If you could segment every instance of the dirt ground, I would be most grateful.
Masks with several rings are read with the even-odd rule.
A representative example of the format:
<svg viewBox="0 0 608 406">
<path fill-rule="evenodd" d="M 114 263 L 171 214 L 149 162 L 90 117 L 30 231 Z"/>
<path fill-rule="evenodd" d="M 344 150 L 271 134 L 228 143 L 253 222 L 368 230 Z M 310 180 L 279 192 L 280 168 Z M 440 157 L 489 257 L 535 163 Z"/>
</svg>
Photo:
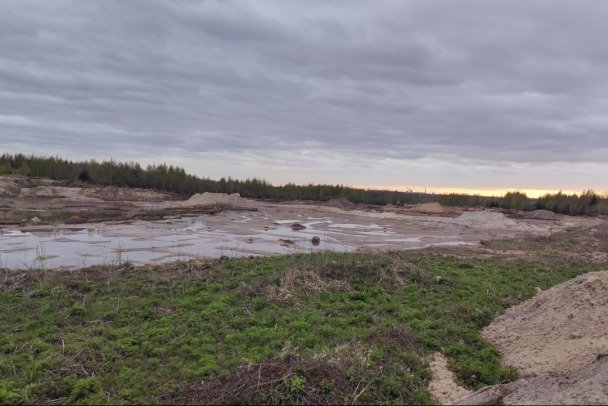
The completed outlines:
<svg viewBox="0 0 608 406">
<path fill-rule="evenodd" d="M 482 330 L 482 336 L 501 350 L 503 363 L 517 367 L 521 376 L 526 377 L 556 372 L 571 372 L 594 361 L 598 355 L 608 351 L 608 271 L 589 273 L 540 293 L 533 298 L 517 306 L 511 308 L 503 315 L 497 318 L 488 326 Z"/>
<path fill-rule="evenodd" d="M 559 216 L 553 219 L 512 218 L 497 210 L 443 207 L 436 202 L 403 207 L 356 205 L 345 199 L 337 199 L 322 203 L 295 201 L 283 203 L 245 199 L 237 195 L 205 193 L 192 196 L 188 199 L 172 194 L 148 190 L 108 187 L 65 187 L 54 181 L 11 176 L 0 178 L 0 263 L 8 267 L 26 267 L 43 257 L 46 265 L 72 267 L 107 263 L 114 252 L 118 252 L 136 265 L 202 256 L 243 255 L 271 255 L 329 250 L 344 251 L 379 251 L 421 249 L 431 247 L 448 251 L 453 248 L 461 255 L 482 251 L 487 255 L 498 255 L 489 247 L 483 246 L 484 242 L 507 238 L 546 237 L 571 227 L 580 228 L 581 219 Z M 319 244 L 310 243 L 316 237 Z"/>
<path fill-rule="evenodd" d="M 174 258 L 177 246 L 181 255 L 194 240 L 208 237 L 209 251 L 224 254 L 225 250 L 250 255 L 261 255 L 327 249 L 371 251 L 417 249 L 430 247 L 450 255 L 509 259 L 528 258 L 558 260 L 575 258 L 592 262 L 608 263 L 608 223 L 604 218 L 573 217 L 540 211 L 512 215 L 496 210 L 443 207 L 436 203 L 397 207 L 391 206 L 378 207 L 355 205 L 343 198 L 323 203 L 299 202 L 284 203 L 255 201 L 232 195 L 206 193 L 193 196 L 188 200 L 176 195 L 156 191 L 107 187 L 65 187 L 52 180 L 9 176 L 0 178 L 0 255 L 32 248 L 10 243 L 12 235 L 46 229 L 71 231 L 70 220 L 76 218 L 85 225 L 90 239 L 92 233 L 108 240 L 114 238 L 131 239 L 138 244 L 121 250 L 121 254 L 139 250 L 155 251 L 160 258 Z M 504 404 L 595 404 L 608 403 L 608 360 L 600 355 L 608 352 L 608 271 L 587 274 L 543 292 L 499 317 L 481 333 L 500 349 L 505 364 L 518 366 L 522 379 L 499 389 Z M 430 388 L 438 402 L 446 404 L 470 395 L 467 390 L 456 385 L 442 355 L 437 353 L 431 365 L 434 375 Z M 63 235 L 52 240 L 55 245 L 77 240 L 78 235 Z M 167 233 L 179 233 L 188 238 L 175 243 L 165 238 Z M 320 236 L 321 246 L 314 248 L 310 241 L 313 236 Z M 108 213 L 108 218 L 91 218 L 91 213 Z M 89 241 L 90 247 L 105 241 Z M 10 247 L 2 251 L 3 240 Z M 83 251 L 82 258 L 92 254 Z M 155 243 L 148 248 L 147 241 Z"/>
<path fill-rule="evenodd" d="M 443 354 L 439 352 L 436 352 L 430 365 L 433 375 L 429 385 L 429 389 L 437 401 L 441 404 L 449 404 L 462 398 L 464 398 L 472 393 L 470 390 L 459 386 L 455 383 L 456 378 L 453 372 L 450 371 L 447 366 L 447 360 Z"/>
</svg>

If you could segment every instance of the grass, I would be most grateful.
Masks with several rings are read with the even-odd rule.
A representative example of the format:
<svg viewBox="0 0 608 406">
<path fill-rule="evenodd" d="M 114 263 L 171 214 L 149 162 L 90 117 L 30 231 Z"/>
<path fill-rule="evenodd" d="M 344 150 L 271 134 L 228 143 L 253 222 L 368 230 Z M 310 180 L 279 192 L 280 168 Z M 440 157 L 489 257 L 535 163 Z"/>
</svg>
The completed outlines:
<svg viewBox="0 0 608 406">
<path fill-rule="evenodd" d="M 550 262 L 576 259 L 585 262 L 606 262 L 608 250 L 608 224 L 599 224 L 592 228 L 576 228 L 554 233 L 548 236 L 539 236 L 489 241 L 481 243 L 485 247 L 499 252 L 510 253 L 517 251 L 524 252 L 535 258 L 541 258 L 545 261 Z"/>
<path fill-rule="evenodd" d="M 533 295 L 537 286 L 544 289 L 597 267 L 580 263 L 515 262 L 505 263 L 495 260 L 461 259 L 422 252 L 416 253 L 360 254 L 331 253 L 260 258 L 235 258 L 163 265 L 151 268 L 93 267 L 72 272 L 42 269 L 25 272 L 2 271 L 0 289 L 1 316 L 0 321 L 0 403 L 73 403 L 77 404 L 138 403 L 301 403 L 327 404 L 344 403 L 433 403 L 427 387 L 430 378 L 429 361 L 433 351 L 444 351 L 461 384 L 473 389 L 489 384 L 511 381 L 517 375 L 514 368 L 500 366 L 498 350 L 483 340 L 478 331 L 497 314 Z"/>
</svg>

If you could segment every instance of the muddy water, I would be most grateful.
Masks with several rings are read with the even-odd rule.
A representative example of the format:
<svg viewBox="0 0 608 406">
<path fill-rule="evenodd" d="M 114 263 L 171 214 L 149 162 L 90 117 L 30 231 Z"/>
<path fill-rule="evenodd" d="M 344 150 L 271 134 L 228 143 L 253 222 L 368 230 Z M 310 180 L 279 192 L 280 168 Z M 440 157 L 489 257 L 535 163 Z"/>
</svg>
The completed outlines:
<svg viewBox="0 0 608 406">
<path fill-rule="evenodd" d="M 0 267 L 27 269 L 33 267 L 67 267 L 71 268 L 102 264 L 115 264 L 129 261 L 137 265 L 205 257 L 264 255 L 317 252 L 329 250 L 342 252 L 360 250 L 397 249 L 417 249 L 435 245 L 477 244 L 480 238 L 478 234 L 462 232 L 459 227 L 442 224 L 441 233 L 429 228 L 428 222 L 404 221 L 330 213 L 299 213 L 289 210 L 268 209 L 255 212 L 226 212 L 213 216 L 188 217 L 157 221 L 136 221 L 129 224 L 98 224 L 80 228 L 62 226 L 52 227 L 34 227 L 0 230 Z M 304 225 L 304 229 L 295 232 L 291 227 L 295 222 Z M 312 239 L 316 235 L 320 240 L 319 244 L 312 245 Z"/>
</svg>

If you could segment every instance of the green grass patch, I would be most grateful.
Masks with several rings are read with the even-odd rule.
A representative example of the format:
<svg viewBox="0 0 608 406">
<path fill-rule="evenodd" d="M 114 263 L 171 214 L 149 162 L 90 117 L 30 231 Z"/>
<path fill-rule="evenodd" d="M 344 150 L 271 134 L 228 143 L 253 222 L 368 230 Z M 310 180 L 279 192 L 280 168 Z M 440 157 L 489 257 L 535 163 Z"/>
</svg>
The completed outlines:
<svg viewBox="0 0 608 406">
<path fill-rule="evenodd" d="M 500 368 L 498 350 L 483 340 L 479 332 L 495 315 L 533 295 L 537 286 L 544 289 L 596 268 L 586 264 L 531 262 L 504 263 L 495 260 L 461 259 L 426 253 L 353 254 L 328 253 L 261 258 L 226 259 L 138 268 L 93 267 L 76 271 L 36 270 L 25 272 L 2 271 L 0 290 L 2 307 L 0 347 L 0 403 L 351 403 L 433 403 L 427 388 L 431 375 L 428 364 L 432 352 L 444 351 L 461 384 L 473 389 L 489 384 L 511 381 L 517 375 L 514 368 Z"/>
</svg>

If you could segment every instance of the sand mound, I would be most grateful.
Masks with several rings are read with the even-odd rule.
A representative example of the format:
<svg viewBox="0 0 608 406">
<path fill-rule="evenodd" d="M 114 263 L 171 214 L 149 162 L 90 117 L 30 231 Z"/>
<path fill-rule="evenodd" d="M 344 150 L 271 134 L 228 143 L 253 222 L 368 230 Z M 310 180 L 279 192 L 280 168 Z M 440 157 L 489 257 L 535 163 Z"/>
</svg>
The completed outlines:
<svg viewBox="0 0 608 406">
<path fill-rule="evenodd" d="M 254 206 L 254 202 L 247 199 L 241 198 L 239 193 L 231 194 L 230 195 L 222 193 L 212 193 L 207 192 L 200 194 L 195 194 L 186 201 L 181 204 L 188 207 L 197 206 L 212 206 L 223 205 L 233 207 L 250 207 Z"/>
<path fill-rule="evenodd" d="M 529 218 L 533 219 L 544 220 L 556 220 L 560 217 L 555 213 L 547 210 L 535 210 L 530 214 Z"/>
<path fill-rule="evenodd" d="M 603 405 L 608 404 L 608 355 L 598 356 L 596 361 L 575 371 L 562 373 L 554 373 L 521 379 L 511 383 L 488 386 L 451 404 L 456 405 L 488 405 L 492 404 L 519 405 L 531 404 L 546 405 Z"/>
<path fill-rule="evenodd" d="M 517 306 L 510 309 L 503 315 L 498 317 L 488 326 L 482 330 L 483 337 L 498 347 L 502 352 L 504 364 L 517 366 L 522 376 L 527 376 L 552 372 L 569 372 L 593 362 L 599 354 L 608 352 L 608 271 L 589 273 L 554 287 Z"/>
<path fill-rule="evenodd" d="M 435 202 L 431 202 L 429 203 L 425 203 L 419 204 L 413 207 L 411 210 L 414 211 L 421 213 L 430 214 L 440 214 L 444 213 L 444 209 L 439 203 Z"/>
<path fill-rule="evenodd" d="M 323 202 L 323 206 L 330 207 L 338 208 L 343 210 L 352 209 L 356 208 L 356 205 L 347 199 L 345 198 L 341 198 L 339 199 L 331 199 L 324 203 Z"/>
<path fill-rule="evenodd" d="M 499 229 L 516 228 L 520 226 L 515 221 L 508 218 L 502 213 L 487 211 L 468 211 L 463 213 L 456 219 L 461 225 L 483 229 Z"/>
<path fill-rule="evenodd" d="M 513 392 L 503 398 L 504 404 L 528 404 L 563 405 L 590 404 L 603 405 L 608 404 L 608 357 L 603 357 L 597 361 L 576 371 L 562 374 L 553 374 L 517 381 Z"/>
</svg>

